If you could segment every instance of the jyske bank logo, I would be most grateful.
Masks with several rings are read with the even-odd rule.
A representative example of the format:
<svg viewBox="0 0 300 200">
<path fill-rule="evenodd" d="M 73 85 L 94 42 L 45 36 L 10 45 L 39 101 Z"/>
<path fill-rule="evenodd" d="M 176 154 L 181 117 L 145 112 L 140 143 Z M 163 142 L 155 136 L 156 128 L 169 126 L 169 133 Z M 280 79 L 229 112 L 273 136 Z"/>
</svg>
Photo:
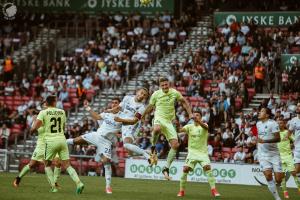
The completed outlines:
<svg viewBox="0 0 300 200">
<path fill-rule="evenodd" d="M 291 64 L 295 64 L 297 60 L 297 57 L 295 56 L 291 56 L 290 58 L 290 62 Z"/>
<path fill-rule="evenodd" d="M 226 23 L 229 25 L 233 24 L 232 23 L 237 21 L 237 19 L 235 15 L 228 15 L 226 18 Z"/>
<path fill-rule="evenodd" d="M 97 0 L 88 0 L 87 5 L 88 3 L 88 7 L 93 8 L 95 8 L 97 5 Z"/>
<path fill-rule="evenodd" d="M 16 19 L 15 18 L 15 16 L 17 12 L 17 8 L 15 4 L 14 6 L 14 3 L 10 2 L 9 3 L 5 3 L 2 8 L 2 11 L 5 19 L 10 20 Z"/>
</svg>

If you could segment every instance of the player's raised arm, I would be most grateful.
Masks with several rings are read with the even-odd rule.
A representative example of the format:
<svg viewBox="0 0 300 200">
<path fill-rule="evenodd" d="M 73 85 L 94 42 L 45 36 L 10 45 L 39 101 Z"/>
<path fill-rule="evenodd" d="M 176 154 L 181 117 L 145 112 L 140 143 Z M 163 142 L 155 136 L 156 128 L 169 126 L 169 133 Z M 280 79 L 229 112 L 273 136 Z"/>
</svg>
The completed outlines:
<svg viewBox="0 0 300 200">
<path fill-rule="evenodd" d="M 146 118 L 144 117 L 151 112 L 154 108 L 154 105 L 150 104 L 149 103 L 141 117 L 142 120 Z"/>
<path fill-rule="evenodd" d="M 127 118 L 122 118 L 117 116 L 113 119 L 117 122 L 119 122 L 125 125 L 133 125 L 137 123 L 141 118 L 141 115 L 137 113 L 138 115 L 137 117 L 137 115 L 133 118 L 129 119 L 131 118 L 125 119 Z"/>
<path fill-rule="evenodd" d="M 85 110 L 89 112 L 91 116 L 94 120 L 102 120 L 102 117 L 97 113 L 93 111 L 89 105 L 88 101 L 86 99 L 84 102 L 84 106 Z"/>
<path fill-rule="evenodd" d="M 182 103 L 182 105 L 187 112 L 189 116 L 189 119 L 192 119 L 193 117 L 193 115 L 191 107 L 187 100 L 179 93 L 180 94 L 180 98 L 177 100 Z"/>
<path fill-rule="evenodd" d="M 30 130 L 30 134 L 34 133 L 36 131 L 42 126 L 43 126 L 43 120 L 42 122 L 43 118 L 43 113 L 42 110 L 34 121 L 32 126 Z"/>
</svg>

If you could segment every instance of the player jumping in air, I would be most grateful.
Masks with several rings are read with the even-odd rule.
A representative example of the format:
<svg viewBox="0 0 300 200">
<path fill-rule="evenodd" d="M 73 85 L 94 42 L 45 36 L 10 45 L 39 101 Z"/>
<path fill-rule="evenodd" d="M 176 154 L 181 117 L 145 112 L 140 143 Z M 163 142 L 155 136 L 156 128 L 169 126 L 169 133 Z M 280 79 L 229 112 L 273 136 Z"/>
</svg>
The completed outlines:
<svg viewBox="0 0 300 200">
<path fill-rule="evenodd" d="M 55 186 L 54 177 L 53 172 L 51 168 L 51 162 L 54 158 L 57 153 L 61 161 L 62 165 L 66 170 L 76 185 L 76 194 L 81 194 L 84 188 L 84 184 L 80 180 L 76 172 L 72 166 L 70 166 L 69 153 L 64 132 L 65 128 L 66 118 L 65 111 L 61 109 L 56 108 L 57 99 L 56 96 L 48 96 L 46 100 L 47 104 L 47 108 L 39 113 L 36 120 L 33 125 L 30 131 L 32 133 L 39 129 L 39 128 L 43 126 L 45 130 L 45 152 L 44 156 L 45 164 L 45 171 L 49 182 L 51 186 L 51 192 L 57 192 L 57 188 Z"/>
<path fill-rule="evenodd" d="M 144 150 L 137 146 L 138 145 L 133 144 L 136 138 L 138 132 L 141 126 L 141 122 L 139 121 L 141 117 L 145 110 L 145 104 L 142 102 L 147 99 L 148 95 L 148 88 L 143 87 L 138 89 L 135 96 L 128 95 L 124 97 L 120 105 L 108 111 L 109 112 L 120 110 L 123 112 L 119 117 L 115 117 L 115 121 L 123 123 L 122 128 L 122 137 L 124 145 L 124 148 L 131 152 L 133 152 L 139 155 L 143 155 L 148 161 L 150 165 L 157 164 L 157 158 L 155 154 L 151 156 Z M 132 123 L 134 125 L 128 125 Z"/>
<path fill-rule="evenodd" d="M 294 152 L 294 159 L 296 171 L 296 175 L 298 179 L 299 182 L 300 180 L 300 103 L 298 103 L 297 106 L 296 110 L 297 116 L 292 119 L 289 123 L 289 133 L 290 135 L 294 134 L 295 139 L 294 144 L 295 147 Z M 300 195 L 300 188 L 298 184 L 298 192 Z"/>
<path fill-rule="evenodd" d="M 159 80 L 160 89 L 154 92 L 151 97 L 149 104 L 146 109 L 142 117 L 142 119 L 155 108 L 152 136 L 152 145 L 151 149 L 153 155 L 155 152 L 155 146 L 158 139 L 160 133 L 164 134 L 171 146 L 170 150 L 167 157 L 167 163 L 165 167 L 164 167 L 162 171 L 164 175 L 165 179 L 170 180 L 169 172 L 169 168 L 175 157 L 179 144 L 176 130 L 173 125 L 171 121 L 175 119 L 175 104 L 177 101 L 181 102 L 183 106 L 187 112 L 190 119 L 192 119 L 193 115 L 190 106 L 185 98 L 181 94 L 181 93 L 174 89 L 170 87 L 168 79 L 162 76 Z"/>
<path fill-rule="evenodd" d="M 277 145 L 278 142 L 280 142 L 280 136 L 279 131 L 280 133 L 279 127 L 277 122 L 271 119 L 271 110 L 267 108 L 262 108 L 259 113 L 258 117 L 260 121 L 256 124 L 258 131 L 258 159 L 264 175 L 267 181 L 268 188 L 276 200 L 280 200 L 276 186 L 276 185 L 273 179 L 272 173 L 274 170 L 275 179 L 278 184 L 280 184 L 284 175 L 283 176 L 282 169 L 280 155 Z"/>
<path fill-rule="evenodd" d="M 95 160 L 100 156 L 100 157 L 105 169 L 106 191 L 107 194 L 112 194 L 111 181 L 112 172 L 111 167 L 111 150 L 112 145 L 115 140 L 116 134 L 120 132 L 122 124 L 119 122 L 117 122 L 113 119 L 121 113 L 117 110 L 111 113 L 104 113 L 98 114 L 92 110 L 89 106 L 87 101 L 85 101 L 84 104 L 85 109 L 89 112 L 94 120 L 103 120 L 103 122 L 96 132 L 91 132 L 75 138 L 69 139 L 67 141 L 68 144 L 81 144 L 90 143 L 97 146 L 97 152 Z M 111 103 L 112 108 L 119 106 L 120 102 L 119 98 L 114 98 Z"/>
<path fill-rule="evenodd" d="M 188 155 L 186 159 L 185 164 L 183 168 L 183 173 L 180 180 L 180 188 L 179 192 L 177 196 L 181 197 L 185 195 L 186 181 L 187 183 L 187 176 L 190 171 L 193 171 L 197 163 L 199 163 L 205 172 L 207 176 L 208 182 L 210 186 L 212 195 L 215 197 L 221 196 L 216 189 L 215 184 L 215 179 L 213 175 L 208 154 L 207 142 L 208 138 L 208 125 L 202 121 L 202 116 L 201 111 L 194 111 L 194 123 L 186 125 L 180 131 L 188 135 Z"/>
<path fill-rule="evenodd" d="M 293 157 L 290 142 L 294 140 L 292 136 L 289 135 L 288 130 L 284 127 L 286 127 L 285 121 L 282 119 L 280 119 L 277 121 L 279 125 L 280 131 L 281 142 L 278 143 L 278 146 L 281 158 L 282 166 L 282 168 L 285 173 L 287 172 L 291 173 L 297 186 L 298 190 L 300 189 L 300 183 L 296 175 L 296 171 L 293 159 Z M 289 196 L 286 185 L 286 181 L 283 177 L 281 185 L 284 192 L 284 198 L 289 198 Z"/>
</svg>

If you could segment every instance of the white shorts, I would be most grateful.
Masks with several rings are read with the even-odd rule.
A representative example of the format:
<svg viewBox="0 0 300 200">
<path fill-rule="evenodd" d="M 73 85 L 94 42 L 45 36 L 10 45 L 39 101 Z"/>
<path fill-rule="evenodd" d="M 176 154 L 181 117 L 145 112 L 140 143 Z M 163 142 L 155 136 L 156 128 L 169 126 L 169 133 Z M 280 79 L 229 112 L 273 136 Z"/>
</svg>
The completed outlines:
<svg viewBox="0 0 300 200">
<path fill-rule="evenodd" d="M 136 137 L 139 129 L 139 125 L 138 123 L 134 125 L 132 125 L 122 126 L 122 130 L 121 128 L 122 134 L 122 139 L 124 142 L 124 139 L 130 137 L 128 138 L 132 138 L 133 141 Z"/>
<path fill-rule="evenodd" d="M 299 150 L 295 150 L 294 153 L 294 163 L 296 164 L 300 164 L 300 151 Z"/>
<path fill-rule="evenodd" d="M 280 156 L 274 156 L 272 157 L 266 157 L 260 158 L 260 157 L 258 158 L 259 160 L 260 165 L 263 171 L 264 171 L 268 170 L 273 169 L 274 172 L 278 172 L 279 173 L 283 172 L 282 168 L 282 164 L 281 161 Z"/>
<path fill-rule="evenodd" d="M 97 146 L 97 150 L 95 158 L 95 161 L 99 162 L 100 160 L 101 162 L 101 157 L 103 156 L 109 159 L 111 159 L 111 153 L 112 143 L 111 141 L 107 139 L 103 136 L 96 132 L 92 132 L 90 133 L 89 133 L 82 135 L 82 137 L 85 141 L 94 145 Z"/>
</svg>

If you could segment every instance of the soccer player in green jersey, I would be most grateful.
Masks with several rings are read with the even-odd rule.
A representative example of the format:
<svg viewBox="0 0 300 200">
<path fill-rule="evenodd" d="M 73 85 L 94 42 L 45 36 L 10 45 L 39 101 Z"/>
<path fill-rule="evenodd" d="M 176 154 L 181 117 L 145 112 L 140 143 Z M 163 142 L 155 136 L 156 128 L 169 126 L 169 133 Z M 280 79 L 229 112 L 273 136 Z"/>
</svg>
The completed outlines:
<svg viewBox="0 0 300 200">
<path fill-rule="evenodd" d="M 36 146 L 31 158 L 30 162 L 22 168 L 21 172 L 19 174 L 15 179 L 13 183 L 14 187 L 18 187 L 23 176 L 24 177 L 30 170 L 31 169 L 39 163 L 37 162 L 44 162 L 45 143 L 44 138 L 44 127 L 42 126 L 37 130 L 38 132 L 38 138 Z M 59 187 L 57 182 L 59 175 L 60 177 L 61 167 L 60 160 L 58 156 L 59 155 L 57 155 L 54 160 L 55 165 L 54 174 L 54 182 L 57 189 Z M 36 117 L 35 115 L 33 122 L 35 121 Z M 43 106 L 45 109 L 44 102 L 42 106 Z"/>
<path fill-rule="evenodd" d="M 188 114 L 190 119 L 193 117 L 192 113 L 191 108 L 186 99 L 182 96 L 180 92 L 170 87 L 168 79 L 162 76 L 159 80 L 160 89 L 156 91 L 151 95 L 149 104 L 146 108 L 144 114 L 142 115 L 142 119 L 155 108 L 152 136 L 152 142 L 151 153 L 155 155 L 155 146 L 158 139 L 160 133 L 164 134 L 171 146 L 170 150 L 167 157 L 167 163 L 165 167 L 164 167 L 162 171 L 166 179 L 170 181 L 169 172 L 169 168 L 174 159 L 176 155 L 177 150 L 179 146 L 178 138 L 176 130 L 172 123 L 175 118 L 175 103 L 180 101 Z"/>
<path fill-rule="evenodd" d="M 293 157 L 290 142 L 295 140 L 293 138 L 292 136 L 291 136 L 286 128 L 286 125 L 284 120 L 279 118 L 277 122 L 278 122 L 280 130 L 280 132 L 281 142 L 278 143 L 278 147 L 280 154 L 282 165 L 283 170 L 286 174 L 286 172 L 290 172 L 292 175 L 297 187 L 299 191 L 300 189 L 300 181 L 299 181 L 297 176 L 296 175 L 296 171 L 293 159 Z M 281 184 L 284 194 L 284 198 L 289 198 L 289 196 L 286 185 L 286 181 L 285 178 L 283 178 Z"/>
<path fill-rule="evenodd" d="M 205 172 L 207 176 L 209 184 L 211 188 L 211 192 L 214 197 L 221 196 L 216 189 L 215 184 L 215 179 L 213 175 L 208 154 L 207 142 L 208 138 L 208 125 L 202 121 L 202 116 L 201 111 L 194 111 L 194 123 L 186 125 L 180 131 L 188 135 L 188 155 L 186 159 L 185 164 L 183 168 L 183 173 L 180 180 L 180 188 L 179 192 L 177 196 L 181 197 L 185 195 L 185 189 L 187 180 L 187 176 L 190 171 L 193 171 L 197 163 L 199 163 Z"/>
<path fill-rule="evenodd" d="M 80 180 L 76 172 L 72 166 L 70 166 L 69 153 L 64 132 L 65 128 L 66 118 L 65 111 L 61 109 L 56 108 L 56 104 L 57 100 L 56 96 L 48 96 L 46 100 L 47 104 L 47 109 L 43 110 L 38 114 L 37 118 L 30 131 L 32 133 L 39 129 L 39 128 L 43 126 L 45 130 L 45 152 L 44 156 L 45 164 L 45 172 L 47 176 L 49 182 L 51 186 L 51 192 L 57 192 L 57 188 L 55 186 L 54 177 L 53 172 L 51 168 L 51 162 L 57 153 L 61 159 L 61 163 L 69 174 L 72 179 L 76 184 L 77 188 L 76 189 L 76 194 L 81 194 L 84 188 L 83 184 Z"/>
</svg>

